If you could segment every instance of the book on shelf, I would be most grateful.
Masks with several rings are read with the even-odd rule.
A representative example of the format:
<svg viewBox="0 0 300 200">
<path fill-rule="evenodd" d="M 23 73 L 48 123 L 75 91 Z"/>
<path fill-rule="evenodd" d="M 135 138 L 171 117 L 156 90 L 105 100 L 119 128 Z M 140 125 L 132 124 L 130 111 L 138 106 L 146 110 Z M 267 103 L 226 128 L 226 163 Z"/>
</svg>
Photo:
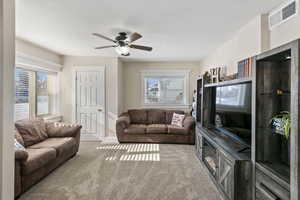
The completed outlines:
<svg viewBox="0 0 300 200">
<path fill-rule="evenodd" d="M 251 58 L 248 58 L 239 62 L 238 63 L 238 78 L 250 77 L 252 76 L 254 61 L 254 57 L 249 57 Z"/>
</svg>

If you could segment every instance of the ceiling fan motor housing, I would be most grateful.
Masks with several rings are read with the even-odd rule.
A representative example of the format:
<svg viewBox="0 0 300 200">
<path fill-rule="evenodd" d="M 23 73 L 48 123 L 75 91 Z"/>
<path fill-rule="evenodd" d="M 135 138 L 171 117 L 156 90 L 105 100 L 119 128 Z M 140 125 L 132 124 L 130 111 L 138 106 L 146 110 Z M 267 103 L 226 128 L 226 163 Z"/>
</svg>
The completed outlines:
<svg viewBox="0 0 300 200">
<path fill-rule="evenodd" d="M 116 40 L 119 41 L 123 41 L 127 39 L 127 33 L 123 32 L 121 32 L 120 31 L 119 36 L 116 37 Z"/>
</svg>

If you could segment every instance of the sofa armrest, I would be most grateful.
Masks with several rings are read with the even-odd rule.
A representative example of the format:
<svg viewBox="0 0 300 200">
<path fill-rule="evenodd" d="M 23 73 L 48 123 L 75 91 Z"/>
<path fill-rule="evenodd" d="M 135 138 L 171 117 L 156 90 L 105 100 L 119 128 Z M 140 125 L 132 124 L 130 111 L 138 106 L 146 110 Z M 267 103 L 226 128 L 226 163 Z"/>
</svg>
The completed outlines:
<svg viewBox="0 0 300 200">
<path fill-rule="evenodd" d="M 195 121 L 193 117 L 191 116 L 186 116 L 184 120 L 183 125 L 186 130 L 193 130 L 194 129 Z"/>
<path fill-rule="evenodd" d="M 68 124 L 59 122 L 55 122 L 53 123 L 47 123 L 46 128 L 47 126 L 47 133 L 49 137 L 77 137 L 78 134 L 80 134 L 80 129 L 81 131 L 82 126 L 77 124 Z"/>
<path fill-rule="evenodd" d="M 15 159 L 16 161 L 23 162 L 27 160 L 28 156 L 28 152 L 23 150 L 15 150 Z"/>
<path fill-rule="evenodd" d="M 15 160 L 15 176 L 14 185 L 15 183 L 14 189 L 15 195 L 15 199 L 20 196 L 22 192 L 21 175 L 21 162 L 17 160 Z"/>
<path fill-rule="evenodd" d="M 128 127 L 129 126 L 131 122 L 130 123 L 130 118 L 128 114 L 124 113 L 123 114 L 118 117 L 120 118 L 118 118 L 116 123 L 118 127 L 119 126 L 123 128 L 123 129 Z"/>
</svg>

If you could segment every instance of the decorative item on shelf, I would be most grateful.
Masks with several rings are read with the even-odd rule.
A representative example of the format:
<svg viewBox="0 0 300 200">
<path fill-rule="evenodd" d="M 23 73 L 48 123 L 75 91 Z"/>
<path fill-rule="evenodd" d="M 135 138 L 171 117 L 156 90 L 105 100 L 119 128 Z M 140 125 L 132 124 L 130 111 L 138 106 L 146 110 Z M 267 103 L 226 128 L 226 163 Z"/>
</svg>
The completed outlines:
<svg viewBox="0 0 300 200">
<path fill-rule="evenodd" d="M 225 66 L 221 67 L 220 68 L 220 73 L 219 77 L 220 81 L 225 81 L 227 74 L 227 67 Z"/>
<path fill-rule="evenodd" d="M 215 122 L 216 128 L 222 128 L 223 127 L 225 122 L 225 118 L 219 114 L 216 114 L 215 117 Z"/>
<path fill-rule="evenodd" d="M 251 77 L 252 76 L 253 68 L 255 60 L 254 57 L 249 57 L 251 58 L 248 58 L 239 62 L 238 63 L 238 76 L 237 78 Z"/>
<path fill-rule="evenodd" d="M 217 83 L 220 82 L 220 74 L 221 68 L 219 67 L 215 67 L 217 68 L 212 68 L 210 69 L 211 81 L 209 82 L 213 83 Z"/>
<path fill-rule="evenodd" d="M 228 75 L 224 77 L 224 81 L 227 81 L 237 79 L 237 73 L 229 75 Z"/>
<path fill-rule="evenodd" d="M 209 71 L 207 71 L 203 74 L 202 79 L 208 81 L 206 82 L 210 83 L 211 77 L 211 75 Z"/>
<path fill-rule="evenodd" d="M 290 117 L 290 113 L 287 111 L 282 111 L 277 115 L 273 117 L 270 121 L 270 125 L 272 129 L 273 129 L 275 133 L 283 135 L 286 139 L 288 139 L 290 134 L 291 121 Z"/>
<path fill-rule="evenodd" d="M 196 112 L 197 108 L 196 110 L 197 98 L 197 90 L 194 90 L 193 97 L 192 108 L 191 112 L 192 118 L 193 116 L 196 120 Z"/>
</svg>

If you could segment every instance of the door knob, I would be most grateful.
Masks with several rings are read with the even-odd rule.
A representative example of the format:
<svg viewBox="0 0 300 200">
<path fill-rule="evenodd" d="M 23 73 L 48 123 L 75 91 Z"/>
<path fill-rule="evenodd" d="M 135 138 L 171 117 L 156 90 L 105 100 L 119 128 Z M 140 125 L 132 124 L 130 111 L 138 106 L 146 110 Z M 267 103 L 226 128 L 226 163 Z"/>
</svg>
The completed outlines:
<svg viewBox="0 0 300 200">
<path fill-rule="evenodd" d="M 102 112 L 102 109 L 98 109 L 98 112 Z"/>
</svg>

